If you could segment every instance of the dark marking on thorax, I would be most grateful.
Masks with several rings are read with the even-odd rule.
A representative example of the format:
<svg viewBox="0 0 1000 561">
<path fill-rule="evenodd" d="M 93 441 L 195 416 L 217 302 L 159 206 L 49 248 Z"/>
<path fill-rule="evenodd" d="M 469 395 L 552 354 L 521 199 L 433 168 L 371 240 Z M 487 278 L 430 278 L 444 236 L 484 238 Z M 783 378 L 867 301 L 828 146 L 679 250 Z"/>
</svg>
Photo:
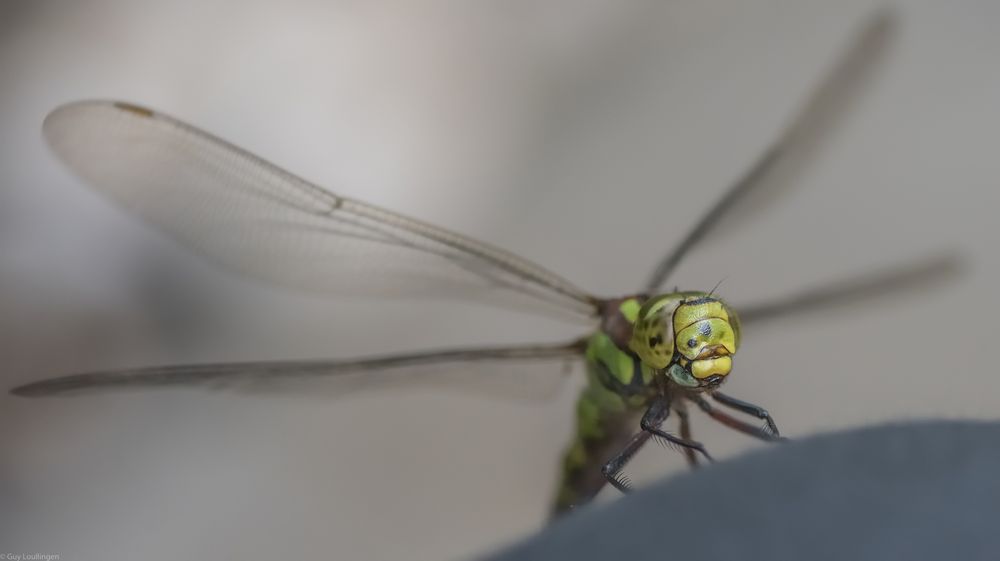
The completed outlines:
<svg viewBox="0 0 1000 561">
<path fill-rule="evenodd" d="M 649 298 L 645 295 L 640 294 L 602 301 L 600 309 L 601 324 L 600 328 L 622 353 L 626 354 L 632 361 L 632 375 L 627 385 L 613 375 L 607 365 L 599 359 L 596 363 L 598 381 L 606 388 L 624 397 L 631 397 L 650 394 L 654 388 L 644 383 L 642 373 L 642 360 L 628 347 L 633 333 L 633 324 L 620 310 L 621 305 L 625 300 L 636 299 L 641 303 Z"/>
<path fill-rule="evenodd" d="M 620 350 L 630 353 L 629 344 L 632 337 L 633 325 L 621 312 L 620 307 L 624 301 L 634 298 L 642 302 L 649 298 L 645 295 L 634 295 L 626 297 L 606 300 L 601 303 L 600 310 L 600 328 Z"/>
</svg>

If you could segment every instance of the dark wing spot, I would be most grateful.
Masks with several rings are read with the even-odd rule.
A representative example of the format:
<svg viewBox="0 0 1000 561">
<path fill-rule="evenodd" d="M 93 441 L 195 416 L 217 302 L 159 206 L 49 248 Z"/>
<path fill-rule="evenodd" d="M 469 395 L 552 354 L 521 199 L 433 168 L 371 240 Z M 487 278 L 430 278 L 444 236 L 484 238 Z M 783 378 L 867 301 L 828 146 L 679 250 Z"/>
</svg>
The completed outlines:
<svg viewBox="0 0 1000 561">
<path fill-rule="evenodd" d="M 695 348 L 698 344 L 697 340 L 693 338 L 687 341 L 687 346 L 690 348 Z"/>
<path fill-rule="evenodd" d="M 128 103 L 122 102 L 116 102 L 112 105 L 119 109 L 130 112 L 141 117 L 150 118 L 154 115 L 153 111 L 143 107 Z"/>
<path fill-rule="evenodd" d="M 663 343 L 663 339 L 661 335 L 656 335 L 648 338 L 648 346 L 651 348 L 655 348 Z"/>
</svg>

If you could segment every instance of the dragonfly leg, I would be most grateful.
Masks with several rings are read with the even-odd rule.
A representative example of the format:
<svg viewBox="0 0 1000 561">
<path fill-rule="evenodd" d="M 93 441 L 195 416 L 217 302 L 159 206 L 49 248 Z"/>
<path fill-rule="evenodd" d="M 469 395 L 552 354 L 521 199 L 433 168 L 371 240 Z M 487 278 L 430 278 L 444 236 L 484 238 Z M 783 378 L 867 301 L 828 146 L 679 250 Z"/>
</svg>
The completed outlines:
<svg viewBox="0 0 1000 561">
<path fill-rule="evenodd" d="M 626 493 L 631 492 L 631 484 L 627 476 L 623 476 L 622 472 L 625 466 L 635 455 L 638 451 L 648 440 L 651 436 L 649 432 L 642 431 L 633 435 L 626 446 L 605 464 L 601 468 L 602 473 L 609 483 L 621 492 Z"/>
<path fill-rule="evenodd" d="M 678 405 L 674 408 L 677 413 L 679 420 L 679 429 L 681 438 L 685 440 L 691 440 L 691 432 L 689 414 L 686 406 L 683 401 L 679 401 Z M 698 457 L 693 449 L 689 448 L 684 448 L 685 457 L 689 465 L 692 469 L 699 467 Z"/>
<path fill-rule="evenodd" d="M 779 431 L 773 419 L 765 408 L 737 399 L 719 392 L 712 392 L 712 397 L 721 404 L 723 405 L 750 415 L 755 416 L 764 421 L 767 425 L 768 430 L 775 436 L 780 436 Z"/>
<path fill-rule="evenodd" d="M 629 479 L 621 473 L 626 465 L 635 455 L 641 447 L 650 437 L 654 437 L 670 445 L 690 451 L 693 456 L 695 452 L 701 453 L 707 460 L 712 461 L 711 457 L 701 443 L 667 433 L 659 428 L 669 416 L 671 404 L 667 398 L 660 398 L 653 402 L 644 414 L 640 424 L 642 431 L 634 435 L 625 447 L 602 467 L 602 473 L 605 477 L 615 488 L 624 493 L 628 493 L 632 489 Z"/>
<path fill-rule="evenodd" d="M 763 428 L 740 420 L 722 411 L 715 409 L 707 400 L 700 396 L 691 396 L 690 398 L 698 405 L 701 410 L 717 421 L 730 428 L 762 440 L 770 442 L 782 440 L 787 440 L 767 428 Z"/>
<path fill-rule="evenodd" d="M 655 400 L 644 415 L 640 423 L 642 430 L 650 433 L 662 443 L 701 454 L 709 461 L 714 461 L 701 443 L 689 439 L 676 436 L 664 431 L 660 427 L 669 415 L 671 404 L 670 400 L 665 397 Z"/>
</svg>

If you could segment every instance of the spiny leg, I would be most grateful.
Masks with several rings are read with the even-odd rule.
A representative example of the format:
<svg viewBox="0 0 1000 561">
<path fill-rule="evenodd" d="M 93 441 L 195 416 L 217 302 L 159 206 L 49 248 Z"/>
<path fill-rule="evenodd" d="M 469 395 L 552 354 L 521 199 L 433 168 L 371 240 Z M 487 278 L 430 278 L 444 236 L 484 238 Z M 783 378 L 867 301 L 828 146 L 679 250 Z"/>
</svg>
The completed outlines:
<svg viewBox="0 0 1000 561">
<path fill-rule="evenodd" d="M 679 402 L 678 406 L 674 407 L 679 419 L 679 428 L 681 438 L 685 440 L 691 440 L 691 433 L 689 415 L 686 406 L 683 402 Z M 699 462 L 694 450 L 690 448 L 684 448 L 685 457 L 689 465 L 692 469 L 699 467 Z"/>
<path fill-rule="evenodd" d="M 629 480 L 626 476 L 622 475 L 622 471 L 627 463 L 632 459 L 639 450 L 649 439 L 652 435 L 646 431 L 642 431 L 633 435 L 626 446 L 603 466 L 601 470 L 605 478 L 617 489 L 623 493 L 628 493 L 631 489 L 631 485 Z"/>
<path fill-rule="evenodd" d="M 652 403 L 640 422 L 642 430 L 650 433 L 666 444 L 695 452 L 699 452 L 709 461 L 714 461 L 701 443 L 676 436 L 664 431 L 660 427 L 669 415 L 671 404 L 669 397 L 661 397 Z"/>
<path fill-rule="evenodd" d="M 623 493 L 627 493 L 632 489 L 628 478 L 622 475 L 622 470 L 654 433 L 646 430 L 645 425 L 649 423 L 654 423 L 657 427 L 665 421 L 669 415 L 670 410 L 669 403 L 666 399 L 657 399 L 646 411 L 640 424 L 643 430 L 633 436 L 625 447 L 602 467 L 602 475 L 617 489 Z"/>
<path fill-rule="evenodd" d="M 780 436 L 779 431 L 773 419 L 765 408 L 740 400 L 716 391 L 711 394 L 714 399 L 723 405 L 750 415 L 752 415 L 766 422 L 768 428 L 773 435 Z"/>
<path fill-rule="evenodd" d="M 691 398 L 699 407 L 703 411 L 715 420 L 730 428 L 762 440 L 770 442 L 782 440 L 787 440 L 781 437 L 767 429 L 739 420 L 724 412 L 716 409 L 706 400 L 700 396 L 692 396 Z"/>
<path fill-rule="evenodd" d="M 615 488 L 624 493 L 630 492 L 631 487 L 627 478 L 620 475 L 623 469 L 650 437 L 654 436 L 667 443 L 688 450 L 700 452 L 707 460 L 712 461 L 711 457 L 701 443 L 669 434 L 659 428 L 668 417 L 670 412 L 670 402 L 668 398 L 662 397 L 653 402 L 644 414 L 640 424 L 642 431 L 633 436 L 625 448 L 606 463 L 602 468 L 602 473 L 605 477 Z"/>
</svg>

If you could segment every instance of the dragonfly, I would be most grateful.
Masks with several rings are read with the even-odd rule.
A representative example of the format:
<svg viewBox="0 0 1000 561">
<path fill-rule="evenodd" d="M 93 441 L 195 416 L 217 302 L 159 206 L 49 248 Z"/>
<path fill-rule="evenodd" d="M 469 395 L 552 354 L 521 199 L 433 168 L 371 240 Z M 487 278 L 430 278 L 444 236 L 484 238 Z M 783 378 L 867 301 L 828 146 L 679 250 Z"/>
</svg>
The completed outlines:
<svg viewBox="0 0 1000 561">
<path fill-rule="evenodd" d="M 233 270 L 295 289 L 343 295 L 445 296 L 522 305 L 528 310 L 560 312 L 589 323 L 591 331 L 568 342 L 450 349 L 339 360 L 297 360 L 178 365 L 73 374 L 34 382 L 11 389 L 12 394 L 28 397 L 68 395 L 104 389 L 188 385 L 217 389 L 266 388 L 320 382 L 341 396 L 356 389 L 416 382 L 512 389 L 524 395 L 547 395 L 566 363 L 583 362 L 587 378 L 576 405 L 576 432 L 564 454 L 553 513 L 561 513 L 589 502 L 607 483 L 626 493 L 633 487 L 624 468 L 651 438 L 679 449 L 692 468 L 713 460 L 705 446 L 692 438 L 689 414 L 695 408 L 728 427 L 769 443 L 784 439 L 767 409 L 719 391 L 731 374 L 743 326 L 886 289 L 938 267 L 921 265 L 801 292 L 781 299 L 744 308 L 740 315 L 714 291 L 664 291 L 662 287 L 689 251 L 707 236 L 783 162 L 826 103 L 831 82 L 865 52 L 875 32 L 860 33 L 852 47 L 767 151 L 744 173 L 659 262 L 640 291 L 614 298 L 598 298 L 557 274 L 507 250 L 408 216 L 328 191 L 219 138 L 158 111 L 120 101 L 81 101 L 57 107 L 44 121 L 43 134 L 55 154 L 85 182 L 181 243 Z M 672 414 L 679 424 L 676 433 L 663 428 Z"/>
</svg>

